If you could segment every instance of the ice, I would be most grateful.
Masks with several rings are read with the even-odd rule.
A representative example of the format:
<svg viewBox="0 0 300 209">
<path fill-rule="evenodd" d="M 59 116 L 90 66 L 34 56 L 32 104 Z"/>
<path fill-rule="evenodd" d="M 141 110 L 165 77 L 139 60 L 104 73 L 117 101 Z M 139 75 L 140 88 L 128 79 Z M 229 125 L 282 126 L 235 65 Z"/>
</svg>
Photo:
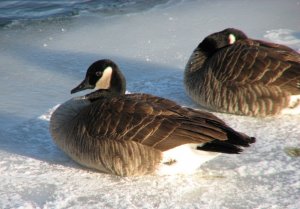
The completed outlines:
<svg viewBox="0 0 300 209">
<path fill-rule="evenodd" d="M 148 11 L 104 17 L 88 13 L 71 19 L 52 21 L 42 21 L 26 25 L 18 24 L 0 30 L 0 84 L 1 88 L 0 105 L 0 208 L 179 208 L 242 209 L 246 208 L 273 209 L 293 209 L 300 208 L 300 158 L 286 154 L 286 148 L 300 147 L 300 116 L 280 116 L 269 118 L 254 118 L 215 113 L 234 128 L 257 138 L 257 142 L 240 155 L 222 155 L 203 165 L 197 173 L 188 175 L 129 177 L 123 178 L 100 173 L 81 167 L 64 154 L 53 142 L 49 133 L 49 117 L 56 107 L 71 97 L 70 92 L 84 77 L 87 67 L 97 59 L 110 58 L 117 62 L 127 79 L 127 92 L 145 92 L 175 100 L 182 105 L 199 108 L 185 94 L 183 86 L 183 69 L 192 51 L 205 36 L 228 27 L 235 27 L 243 30 L 251 37 L 286 44 L 295 49 L 300 49 L 299 1 L 295 0 L 285 1 L 278 0 L 244 1 L 235 0 L 229 1 L 213 0 L 173 1 L 163 6 L 158 6 Z"/>
</svg>

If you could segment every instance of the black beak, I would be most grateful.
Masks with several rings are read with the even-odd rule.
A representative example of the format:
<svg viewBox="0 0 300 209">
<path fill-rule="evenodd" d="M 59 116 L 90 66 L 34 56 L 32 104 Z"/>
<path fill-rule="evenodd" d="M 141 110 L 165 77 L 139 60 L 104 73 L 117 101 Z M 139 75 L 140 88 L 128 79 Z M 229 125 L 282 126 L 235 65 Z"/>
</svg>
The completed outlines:
<svg viewBox="0 0 300 209">
<path fill-rule="evenodd" d="M 71 90 L 71 94 L 84 90 L 88 89 L 92 89 L 95 87 L 89 84 L 87 79 L 86 79 L 82 81 L 78 86 Z"/>
</svg>

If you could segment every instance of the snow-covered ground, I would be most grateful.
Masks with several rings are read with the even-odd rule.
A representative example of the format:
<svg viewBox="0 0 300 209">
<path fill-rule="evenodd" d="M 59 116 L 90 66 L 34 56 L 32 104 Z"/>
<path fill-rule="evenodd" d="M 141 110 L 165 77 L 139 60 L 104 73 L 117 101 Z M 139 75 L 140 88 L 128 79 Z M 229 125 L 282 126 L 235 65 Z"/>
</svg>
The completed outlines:
<svg viewBox="0 0 300 209">
<path fill-rule="evenodd" d="M 246 209 L 250 208 L 269 209 L 300 209 L 300 158 L 289 156 L 285 151 L 287 147 L 300 147 L 300 116 L 281 116 L 270 118 L 255 118 L 215 113 L 233 127 L 257 138 L 257 143 L 240 155 L 223 155 L 205 164 L 194 175 L 151 176 L 123 178 L 100 173 L 80 167 L 55 146 L 48 132 L 49 118 L 53 107 L 71 98 L 70 90 L 82 80 L 87 68 L 93 61 L 104 58 L 110 58 L 117 62 L 125 74 L 130 92 L 145 92 L 172 99 L 185 106 L 198 107 L 185 94 L 182 81 L 184 67 L 192 51 L 205 36 L 228 27 L 240 28 L 251 37 L 285 44 L 297 50 L 300 50 L 300 0 L 263 0 L 259 1 L 223 0 L 198 0 L 183 1 L 175 0 L 147 11 L 111 16 L 103 16 L 93 13 L 84 13 L 77 17 L 53 21 L 40 21 L 30 24 L 13 24 L 8 27 L 0 29 L 0 160 L 0 208 L 175 208 Z"/>
</svg>

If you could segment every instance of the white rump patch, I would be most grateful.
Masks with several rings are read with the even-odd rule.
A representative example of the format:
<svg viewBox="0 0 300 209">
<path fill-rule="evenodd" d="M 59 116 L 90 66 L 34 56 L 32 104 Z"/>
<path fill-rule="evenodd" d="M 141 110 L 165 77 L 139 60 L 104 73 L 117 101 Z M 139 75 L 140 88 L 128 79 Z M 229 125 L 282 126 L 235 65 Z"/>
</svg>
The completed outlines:
<svg viewBox="0 0 300 209">
<path fill-rule="evenodd" d="M 214 152 L 210 152 L 198 150 L 196 150 L 197 145 L 195 144 L 185 144 L 187 145 L 182 145 L 167 151 L 163 152 L 163 159 L 162 163 L 157 171 L 158 176 L 159 175 L 166 175 L 179 174 L 186 173 L 186 174 L 195 172 L 202 164 L 214 158 L 220 154 L 221 153 Z"/>
<path fill-rule="evenodd" d="M 229 44 L 232 44 L 236 42 L 236 38 L 235 35 L 231 34 L 228 36 L 229 42 Z"/>
<path fill-rule="evenodd" d="M 291 96 L 290 100 L 289 107 L 282 110 L 282 114 L 293 115 L 300 115 L 300 95 L 294 95 L 292 96 Z"/>
<path fill-rule="evenodd" d="M 97 90 L 100 89 L 108 89 L 110 88 L 110 84 L 112 75 L 112 71 L 113 71 L 111 67 L 107 67 L 103 72 L 103 74 L 101 78 L 97 81 L 95 89 Z"/>
</svg>

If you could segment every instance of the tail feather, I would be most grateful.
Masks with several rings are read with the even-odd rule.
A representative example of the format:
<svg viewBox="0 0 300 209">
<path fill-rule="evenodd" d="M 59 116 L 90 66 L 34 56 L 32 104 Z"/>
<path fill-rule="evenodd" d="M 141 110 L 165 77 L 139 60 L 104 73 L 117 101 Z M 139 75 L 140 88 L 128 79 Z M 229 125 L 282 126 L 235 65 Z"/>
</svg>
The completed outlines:
<svg viewBox="0 0 300 209">
<path fill-rule="evenodd" d="M 207 143 L 202 146 L 198 146 L 197 149 L 198 150 L 208 151 L 213 152 L 217 152 L 229 154 L 238 154 L 242 152 L 243 150 L 239 147 L 238 146 L 223 142 L 215 140 L 215 141 L 208 143 Z"/>
<path fill-rule="evenodd" d="M 245 147 L 249 147 L 252 142 L 253 144 L 256 140 L 255 137 L 250 137 L 245 134 L 238 132 L 237 132 L 230 128 L 231 130 L 228 132 L 227 137 L 228 135 L 228 140 L 225 142 L 231 144 Z"/>
<path fill-rule="evenodd" d="M 223 141 L 218 140 L 214 140 L 196 148 L 199 150 L 201 150 L 214 152 L 218 152 L 230 154 L 237 154 L 243 151 L 242 147 L 248 147 L 253 143 L 256 141 L 255 137 L 250 137 L 245 134 L 236 131 L 229 127 L 222 124 L 218 124 L 218 122 L 212 121 L 211 122 L 218 126 L 222 129 L 227 133 L 227 140 Z"/>
</svg>

